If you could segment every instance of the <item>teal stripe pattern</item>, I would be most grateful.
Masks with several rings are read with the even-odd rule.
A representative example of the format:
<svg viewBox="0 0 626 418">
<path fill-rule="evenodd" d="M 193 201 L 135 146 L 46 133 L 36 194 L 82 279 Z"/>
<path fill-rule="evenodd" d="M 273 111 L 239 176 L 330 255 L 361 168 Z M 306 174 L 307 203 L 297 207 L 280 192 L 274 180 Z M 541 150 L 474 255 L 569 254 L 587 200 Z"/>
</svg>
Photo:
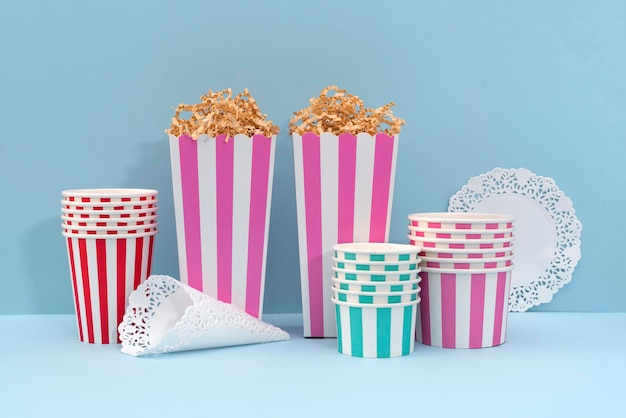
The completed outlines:
<svg viewBox="0 0 626 418">
<path fill-rule="evenodd" d="M 391 355 L 391 308 L 378 308 L 376 313 L 377 343 L 377 358 L 389 358 Z"/>
<path fill-rule="evenodd" d="M 412 332 L 412 323 L 413 317 L 416 313 L 415 309 L 416 305 L 414 303 L 413 305 L 405 306 L 404 311 L 402 338 L 402 355 L 406 355 L 410 354 L 411 350 L 411 344 L 414 340 L 414 336 Z"/>
<path fill-rule="evenodd" d="M 339 305 L 335 305 L 335 306 L 337 328 L 337 330 L 338 351 L 343 354 L 343 338 L 342 334 L 341 317 L 341 310 Z"/>
<path fill-rule="evenodd" d="M 371 254 L 370 257 L 370 261 L 385 261 L 385 255 L 381 254 Z"/>
<path fill-rule="evenodd" d="M 352 356 L 359 357 L 363 357 L 363 337 L 362 308 L 356 307 L 349 307 L 350 322 L 350 326 L 351 346 Z"/>
</svg>

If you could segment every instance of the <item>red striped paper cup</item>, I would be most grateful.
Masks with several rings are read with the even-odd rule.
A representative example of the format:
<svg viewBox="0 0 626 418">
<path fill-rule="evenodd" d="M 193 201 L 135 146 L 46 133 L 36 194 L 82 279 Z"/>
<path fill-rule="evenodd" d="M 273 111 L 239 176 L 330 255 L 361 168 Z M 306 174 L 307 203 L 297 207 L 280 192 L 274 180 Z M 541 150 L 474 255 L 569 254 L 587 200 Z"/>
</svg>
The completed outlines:
<svg viewBox="0 0 626 418">
<path fill-rule="evenodd" d="M 67 200 L 73 202 L 85 203 L 96 202 L 100 203 L 121 202 L 136 202 L 155 201 L 158 194 L 158 190 L 148 189 L 114 188 L 110 189 L 98 188 L 100 189 L 78 189 L 62 191 L 62 196 Z"/>
<path fill-rule="evenodd" d="M 155 199 L 148 202 L 107 202 L 103 203 L 99 202 L 74 202 L 66 200 L 61 200 L 62 209 L 66 209 L 76 211 L 110 211 L 125 212 L 135 210 L 141 210 L 145 212 L 156 210 L 158 201 L 159 200 Z"/>
<path fill-rule="evenodd" d="M 101 235 L 131 235 L 136 234 L 149 233 L 157 231 L 158 223 L 148 224 L 150 225 L 128 226 L 81 226 L 64 224 L 62 224 L 63 232 L 70 234 Z"/>
<path fill-rule="evenodd" d="M 98 218 L 94 219 L 84 218 L 78 218 L 70 216 L 62 215 L 61 218 L 67 226 L 98 227 L 106 227 L 137 226 L 153 224 L 157 223 L 157 215 L 138 217 L 117 218 L 111 219 L 104 219 Z"/>
<path fill-rule="evenodd" d="M 123 317 L 129 294 L 150 275 L 154 240 L 157 231 L 126 236 L 114 236 L 98 237 L 91 235 L 62 233 L 66 241 L 78 329 L 80 341 L 97 344 L 115 344 L 120 342 L 117 328 Z"/>
<path fill-rule="evenodd" d="M 170 135 L 170 150 L 180 275 L 182 282 L 219 300 L 236 305 L 250 315 L 258 318 L 262 316 L 263 306 L 267 247 L 276 138 L 257 135 L 250 137 L 243 135 L 210 137 L 202 134 L 196 141 L 185 134 L 179 138 Z"/>
<path fill-rule="evenodd" d="M 136 217 L 145 217 L 157 215 L 158 207 L 154 207 L 146 210 L 140 209 L 127 210 L 123 211 L 117 210 L 95 210 L 95 211 L 83 209 L 76 209 L 60 208 L 63 215 L 69 218 L 92 219 L 102 219 L 109 220 L 122 219 Z"/>
<path fill-rule="evenodd" d="M 334 244 L 354 242 L 388 242 L 395 175 L 398 135 L 392 137 L 380 132 L 373 136 L 365 133 L 354 135 L 346 133 L 337 136 L 330 133 L 317 134 L 309 132 L 302 135 L 293 134 L 293 145 L 297 211 L 300 267 L 304 330 L 304 337 L 336 337 L 335 308 L 332 303 L 332 248 Z"/>
<path fill-rule="evenodd" d="M 467 270 L 424 268 L 420 274 L 422 278 L 421 286 L 421 302 L 418 310 L 416 340 L 422 344 L 447 348 L 482 348 L 500 345 L 505 341 L 512 266 L 501 269 Z"/>
<path fill-rule="evenodd" d="M 414 213 L 407 216 L 411 226 L 417 227 L 451 229 L 461 230 L 484 229 L 491 230 L 512 229 L 515 218 L 512 216 L 499 214 L 481 213 L 443 212 L 436 213 Z"/>
</svg>

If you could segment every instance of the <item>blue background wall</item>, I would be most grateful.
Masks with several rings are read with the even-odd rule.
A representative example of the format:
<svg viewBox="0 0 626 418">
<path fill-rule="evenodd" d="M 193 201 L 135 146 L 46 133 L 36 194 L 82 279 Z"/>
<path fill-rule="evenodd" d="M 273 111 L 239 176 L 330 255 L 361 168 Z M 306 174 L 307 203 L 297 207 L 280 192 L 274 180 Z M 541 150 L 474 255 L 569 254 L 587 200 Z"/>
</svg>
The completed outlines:
<svg viewBox="0 0 626 418">
<path fill-rule="evenodd" d="M 2 130 L 0 146 L 1 203 L 0 208 L 0 313 L 69 313 L 73 310 L 65 245 L 60 233 L 60 191 L 73 187 L 146 187 L 160 190 L 160 229 L 155 248 L 154 272 L 177 277 L 178 271 L 167 138 L 164 132 L 178 102 L 194 103 L 208 90 L 249 88 L 266 114 L 283 129 L 278 138 L 266 289 L 266 313 L 301 311 L 292 151 L 288 130 L 290 113 L 301 108 L 326 85 L 336 84 L 359 96 L 372 108 L 394 100 L 396 114 L 406 119 L 398 161 L 390 240 L 405 243 L 406 213 L 447 210 L 448 199 L 471 177 L 498 167 L 525 168 L 553 179 L 572 200 L 583 227 L 581 260 L 572 279 L 549 304 L 534 309 L 561 311 L 626 311 L 626 224 L 620 219 L 626 206 L 624 163 L 626 147 L 626 1 L 360 1 L 357 8 L 346 1 L 199 1 L 171 2 L 163 1 L 49 2 L 3 2 L 0 6 L 0 115 Z"/>
</svg>

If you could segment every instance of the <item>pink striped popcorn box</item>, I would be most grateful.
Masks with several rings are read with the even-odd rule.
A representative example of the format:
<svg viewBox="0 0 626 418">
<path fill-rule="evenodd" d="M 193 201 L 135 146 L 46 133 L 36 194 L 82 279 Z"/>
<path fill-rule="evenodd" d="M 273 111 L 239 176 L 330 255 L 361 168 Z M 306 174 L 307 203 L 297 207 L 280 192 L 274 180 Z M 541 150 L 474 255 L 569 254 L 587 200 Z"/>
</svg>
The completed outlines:
<svg viewBox="0 0 626 418">
<path fill-rule="evenodd" d="M 185 134 L 178 137 L 170 135 L 170 150 L 180 275 L 181 282 L 223 302 L 235 305 L 257 319 L 262 316 L 263 306 L 267 247 L 276 137 L 267 137 L 258 134 L 251 137 L 239 134 L 232 137 L 221 135 L 214 138 L 202 134 L 196 141 Z"/>
<path fill-rule="evenodd" d="M 416 340 L 422 344 L 446 348 L 482 348 L 496 346 L 505 342 L 511 275 L 513 266 L 501 269 L 467 270 L 424 268 L 420 274 L 422 278 L 421 287 L 421 302 L 418 308 L 417 317 Z"/>
<path fill-rule="evenodd" d="M 301 284 L 304 328 L 304 337 L 337 337 L 335 309 L 332 303 L 333 244 L 352 242 L 387 242 L 388 238 L 395 176 L 398 135 L 389 136 L 381 132 L 373 136 L 365 133 L 354 135 L 346 133 L 338 135 L 327 133 L 318 134 L 309 132 L 302 135 L 293 134 L 293 142 Z"/>
<path fill-rule="evenodd" d="M 140 285 L 150 274 L 154 242 L 156 231 L 149 233 L 128 234 L 123 236 L 98 236 L 63 232 L 66 242 L 79 337 L 80 341 L 98 344 L 119 344 L 118 326 L 122 320 L 130 293 Z"/>
</svg>

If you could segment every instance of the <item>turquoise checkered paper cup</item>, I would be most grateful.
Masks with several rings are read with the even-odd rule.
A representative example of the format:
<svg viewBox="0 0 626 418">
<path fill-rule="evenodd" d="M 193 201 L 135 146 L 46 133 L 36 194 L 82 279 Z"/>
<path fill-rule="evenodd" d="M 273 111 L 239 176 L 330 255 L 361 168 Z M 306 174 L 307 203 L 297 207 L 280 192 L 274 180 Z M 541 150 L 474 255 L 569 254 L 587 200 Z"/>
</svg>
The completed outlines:
<svg viewBox="0 0 626 418">
<path fill-rule="evenodd" d="M 335 310 L 337 326 L 337 342 L 338 352 L 344 354 L 355 357 L 378 358 L 387 358 L 405 356 L 411 354 L 414 350 L 414 341 L 416 321 L 416 311 L 419 300 L 406 303 L 387 305 L 366 305 L 355 303 L 341 302 L 332 297 L 332 302 L 335 306 Z"/>
<path fill-rule="evenodd" d="M 391 271 L 383 272 L 377 271 L 351 270 L 334 266 L 332 267 L 333 273 L 333 277 L 338 279 L 359 282 L 371 282 L 375 283 L 382 282 L 406 282 L 417 279 L 419 277 L 418 273 L 422 270 L 418 269 L 410 271 Z"/>
<path fill-rule="evenodd" d="M 332 259 L 335 267 L 339 269 L 362 271 L 381 272 L 408 272 L 418 270 L 420 259 L 416 259 L 407 261 L 403 261 L 387 262 L 383 261 L 379 262 L 353 261 L 343 260 L 333 257 Z"/>
<path fill-rule="evenodd" d="M 333 277 L 332 280 L 335 288 L 341 290 L 346 290 L 366 293 L 385 292 L 395 292 L 414 291 L 418 289 L 421 279 L 418 275 L 417 279 L 401 282 L 403 283 L 385 282 L 372 282 L 364 283 L 355 281 L 338 279 Z"/>
<path fill-rule="evenodd" d="M 415 290 L 400 292 L 362 292 L 345 290 L 341 290 L 333 287 L 334 296 L 336 300 L 350 303 L 386 305 L 389 304 L 405 303 L 415 301 L 419 301 L 419 296 L 420 289 L 419 287 Z"/>
<path fill-rule="evenodd" d="M 414 246 L 405 244 L 389 243 L 364 242 L 360 243 L 349 243 L 335 244 L 333 247 L 333 256 L 338 260 L 366 262 L 391 262 L 417 260 L 418 258 L 419 249 Z"/>
</svg>

